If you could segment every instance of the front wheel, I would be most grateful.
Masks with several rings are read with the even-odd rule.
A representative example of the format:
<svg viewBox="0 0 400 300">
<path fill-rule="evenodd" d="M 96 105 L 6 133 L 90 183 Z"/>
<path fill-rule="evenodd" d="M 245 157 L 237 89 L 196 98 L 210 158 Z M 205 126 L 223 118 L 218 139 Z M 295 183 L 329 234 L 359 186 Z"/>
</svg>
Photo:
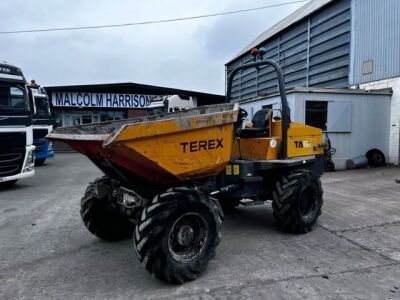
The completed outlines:
<svg viewBox="0 0 400 300">
<path fill-rule="evenodd" d="M 273 193 L 273 202 L 272 204 L 274 217 L 283 228 L 289 231 L 297 233 L 306 233 L 312 229 L 321 213 L 321 209 L 323 202 L 323 192 L 319 178 L 315 178 L 309 170 L 293 170 L 289 175 L 284 175 L 277 181 L 275 189 Z"/>
<path fill-rule="evenodd" d="M 171 283 L 182 283 L 197 278 L 205 270 L 210 259 L 214 257 L 216 248 L 220 240 L 220 229 L 222 222 L 217 207 L 211 199 L 201 192 L 190 188 L 175 188 L 158 195 L 150 202 L 146 204 L 136 226 L 134 237 L 134 243 L 138 259 L 149 273 L 161 280 Z"/>
</svg>

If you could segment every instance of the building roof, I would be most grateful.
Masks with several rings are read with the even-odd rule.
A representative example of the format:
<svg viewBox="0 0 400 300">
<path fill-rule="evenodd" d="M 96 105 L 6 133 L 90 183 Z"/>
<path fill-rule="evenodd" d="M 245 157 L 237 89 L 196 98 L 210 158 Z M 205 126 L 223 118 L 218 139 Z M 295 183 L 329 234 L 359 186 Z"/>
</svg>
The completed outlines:
<svg viewBox="0 0 400 300">
<path fill-rule="evenodd" d="M 52 86 L 44 87 L 50 96 L 52 92 L 62 91 L 65 92 L 82 92 L 115 93 L 147 94 L 148 95 L 181 95 L 192 96 L 197 98 L 198 105 L 204 105 L 220 103 L 225 103 L 225 96 L 221 95 L 200 92 L 180 89 L 157 86 L 136 83 L 128 82 L 124 83 L 115 83 L 99 84 L 79 85 Z"/>
<path fill-rule="evenodd" d="M 314 12 L 320 9 L 329 3 L 336 0 L 312 0 L 276 24 L 260 34 L 258 37 L 249 44 L 240 52 L 227 63 L 227 64 L 238 58 L 249 51 L 253 48 L 258 46 L 265 41 L 283 30 L 296 23 L 300 21 Z"/>
</svg>

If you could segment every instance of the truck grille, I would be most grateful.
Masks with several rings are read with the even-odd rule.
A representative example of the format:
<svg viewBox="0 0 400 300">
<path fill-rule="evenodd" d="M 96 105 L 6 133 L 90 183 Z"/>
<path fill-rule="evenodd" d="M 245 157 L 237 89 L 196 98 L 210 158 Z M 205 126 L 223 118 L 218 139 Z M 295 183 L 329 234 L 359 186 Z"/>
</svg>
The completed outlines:
<svg viewBox="0 0 400 300">
<path fill-rule="evenodd" d="M 1 132 L 0 135 L 0 153 L 6 153 L 11 151 L 16 148 L 21 148 L 25 149 L 26 143 L 26 136 L 25 132 Z"/>
<path fill-rule="evenodd" d="M 11 176 L 19 174 L 21 170 L 24 160 L 25 153 L 20 152 L 22 153 L 1 154 L 0 155 L 0 177 Z"/>
<path fill-rule="evenodd" d="M 8 133 L 0 133 L 0 177 L 11 176 L 19 174 L 21 171 L 25 156 L 26 136 L 25 132 L 16 132 L 12 133 L 6 132 Z"/>
</svg>

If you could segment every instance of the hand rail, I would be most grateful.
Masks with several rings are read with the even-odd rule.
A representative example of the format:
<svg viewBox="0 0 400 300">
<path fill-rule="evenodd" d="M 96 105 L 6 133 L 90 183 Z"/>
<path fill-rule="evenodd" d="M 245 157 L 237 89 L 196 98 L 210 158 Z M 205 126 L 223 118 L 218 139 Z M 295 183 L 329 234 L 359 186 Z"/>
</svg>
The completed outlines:
<svg viewBox="0 0 400 300">
<path fill-rule="evenodd" d="M 283 75 L 282 71 L 279 65 L 275 61 L 268 59 L 250 63 L 239 66 L 232 70 L 232 71 L 228 77 L 226 98 L 226 102 L 230 103 L 231 97 L 231 93 L 233 80 L 235 75 L 240 71 L 246 69 L 254 67 L 256 68 L 260 66 L 267 65 L 272 66 L 275 70 L 277 74 L 278 84 L 281 99 L 282 107 L 282 137 L 280 153 L 280 159 L 287 159 L 287 131 L 290 125 L 290 109 L 288 105 L 285 89 Z"/>
</svg>

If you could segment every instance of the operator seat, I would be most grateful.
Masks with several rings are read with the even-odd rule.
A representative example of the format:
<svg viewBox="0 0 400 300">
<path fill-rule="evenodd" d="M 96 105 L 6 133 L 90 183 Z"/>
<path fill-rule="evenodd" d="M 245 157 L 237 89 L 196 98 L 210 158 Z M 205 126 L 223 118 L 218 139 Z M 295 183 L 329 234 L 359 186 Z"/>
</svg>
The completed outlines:
<svg viewBox="0 0 400 300">
<path fill-rule="evenodd" d="M 251 128 L 246 128 L 242 129 L 240 133 L 240 137 L 245 138 L 264 137 L 268 137 L 269 135 L 269 121 L 268 117 L 270 112 L 270 110 L 263 109 L 256 112 L 252 119 L 253 127 Z"/>
</svg>

